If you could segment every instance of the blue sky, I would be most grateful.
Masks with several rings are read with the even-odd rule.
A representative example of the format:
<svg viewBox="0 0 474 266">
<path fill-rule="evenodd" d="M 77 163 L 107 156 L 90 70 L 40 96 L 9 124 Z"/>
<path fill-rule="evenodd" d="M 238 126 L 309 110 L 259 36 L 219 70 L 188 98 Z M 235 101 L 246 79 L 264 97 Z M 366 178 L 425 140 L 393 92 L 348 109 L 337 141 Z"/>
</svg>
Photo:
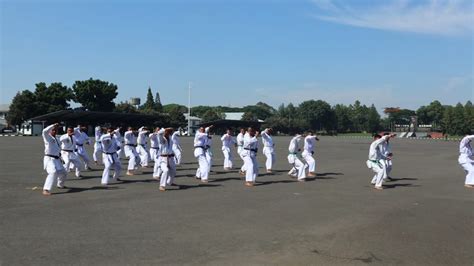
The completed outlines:
<svg viewBox="0 0 474 266">
<path fill-rule="evenodd" d="M 336 1 L 324 0 L 302 1 L 224 1 L 111 1 L 101 0 L 71 1 L 18 1 L 2 0 L 1 5 L 1 62 L 0 103 L 9 103 L 18 90 L 33 89 L 35 83 L 43 81 L 48 83 L 57 81 L 71 86 L 75 80 L 83 80 L 91 77 L 113 82 L 119 86 L 118 102 L 134 96 L 144 98 L 148 87 L 160 92 L 162 102 L 187 104 L 187 83 L 192 80 L 193 88 L 192 105 L 222 105 L 241 106 L 263 101 L 276 107 L 282 103 L 297 103 L 311 99 L 322 99 L 332 104 L 353 102 L 357 99 L 366 104 L 374 104 L 380 109 L 386 106 L 398 106 L 404 108 L 416 108 L 435 99 L 447 104 L 474 101 L 473 40 L 473 1 L 415 1 L 403 0 L 371 1 Z"/>
</svg>

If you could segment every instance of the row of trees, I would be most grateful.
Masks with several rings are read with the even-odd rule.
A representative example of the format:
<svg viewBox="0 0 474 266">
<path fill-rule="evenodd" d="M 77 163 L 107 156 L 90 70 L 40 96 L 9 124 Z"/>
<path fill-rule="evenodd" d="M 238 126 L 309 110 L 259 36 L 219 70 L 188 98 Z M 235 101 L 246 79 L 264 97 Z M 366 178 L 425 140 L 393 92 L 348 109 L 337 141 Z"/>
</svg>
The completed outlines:
<svg viewBox="0 0 474 266">
<path fill-rule="evenodd" d="M 49 87 L 46 83 L 42 82 L 35 84 L 35 89 L 33 92 L 29 90 L 24 90 L 16 94 L 12 101 L 7 117 L 7 121 L 12 125 L 19 125 L 24 121 L 30 118 L 52 112 L 69 109 L 71 101 L 79 103 L 87 110 L 100 111 L 113 111 L 115 104 L 113 101 L 118 94 L 116 85 L 105 81 L 89 79 L 84 81 L 76 81 L 70 88 L 59 82 L 50 83 Z"/>
<path fill-rule="evenodd" d="M 344 133 L 349 132 L 375 132 L 381 130 L 389 130 L 396 124 L 409 124 L 412 116 L 417 115 L 419 124 L 430 124 L 447 134 L 461 135 L 470 132 L 474 127 L 474 106 L 469 100 L 464 106 L 460 103 L 455 106 L 442 105 L 439 101 L 434 101 L 426 106 L 422 106 L 416 110 L 402 109 L 397 112 L 388 113 L 383 120 L 374 105 L 366 106 L 357 101 L 350 105 L 338 104 L 333 106 L 322 100 L 307 100 L 296 106 L 291 103 L 287 105 L 282 104 L 276 109 L 266 103 L 260 102 L 242 107 L 210 106 L 198 106 L 191 108 L 192 115 L 202 118 L 203 122 L 207 122 L 225 118 L 224 112 L 244 112 L 242 120 L 253 121 L 261 120 L 265 121 L 265 126 L 272 127 L 277 131 L 288 134 L 299 132 L 309 129 Z M 187 123 L 183 114 L 188 111 L 186 106 L 175 104 L 162 105 L 159 92 L 154 97 L 150 87 L 148 89 L 146 101 L 138 107 L 126 102 L 115 104 L 114 100 L 118 94 L 116 85 L 102 80 L 91 79 L 75 82 L 70 88 L 59 82 L 52 83 L 48 86 L 45 82 L 37 83 L 34 91 L 25 90 L 18 93 L 13 100 L 7 118 L 8 122 L 12 125 L 19 125 L 24 121 L 35 116 L 70 108 L 70 103 L 75 102 L 81 105 L 83 109 L 91 111 L 112 111 L 124 113 L 139 113 L 157 116 L 167 112 L 167 117 L 160 116 L 168 125 L 175 127 L 184 127 Z"/>
</svg>

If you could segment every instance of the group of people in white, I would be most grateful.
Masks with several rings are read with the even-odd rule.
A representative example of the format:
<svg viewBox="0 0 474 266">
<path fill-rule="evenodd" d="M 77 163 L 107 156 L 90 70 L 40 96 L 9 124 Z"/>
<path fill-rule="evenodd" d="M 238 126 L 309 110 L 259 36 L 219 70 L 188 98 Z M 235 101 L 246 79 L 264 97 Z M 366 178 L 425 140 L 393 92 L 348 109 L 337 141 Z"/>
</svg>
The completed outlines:
<svg viewBox="0 0 474 266">
<path fill-rule="evenodd" d="M 182 156 L 182 149 L 179 138 L 180 133 L 172 128 L 157 128 L 151 132 L 144 126 L 135 131 L 131 126 L 122 136 L 120 128 L 110 127 L 106 129 L 99 126 L 95 128 L 95 138 L 93 159 L 96 164 L 103 164 L 104 168 L 101 180 L 101 185 L 108 185 L 110 181 L 119 181 L 122 167 L 120 160 L 125 156 L 128 160 L 126 175 L 132 176 L 139 167 L 151 167 L 149 163 L 153 161 L 153 178 L 160 181 L 159 191 L 165 191 L 170 186 L 177 186 L 174 182 L 176 171 L 176 166 L 181 164 Z M 67 127 L 65 135 L 57 136 L 59 124 L 48 125 L 42 133 L 45 145 L 44 168 L 48 174 L 43 189 L 43 195 L 51 195 L 51 190 L 56 180 L 58 188 L 65 188 L 64 184 L 68 172 L 74 169 L 76 177 L 81 177 L 82 169 L 90 169 L 91 162 L 83 145 L 92 143 L 86 133 L 86 127 Z M 271 174 L 276 160 L 272 129 L 268 128 L 260 132 L 251 127 L 246 129 L 242 128 L 236 138 L 229 128 L 221 138 L 224 158 L 223 168 L 228 171 L 234 168 L 233 148 L 237 146 L 237 153 L 244 162 L 239 170 L 240 174 L 245 176 L 245 186 L 251 187 L 255 185 L 259 167 L 256 158 L 259 148 L 259 135 L 263 145 L 262 152 L 266 158 L 265 164 L 266 172 Z M 311 130 L 303 134 L 297 134 L 290 140 L 287 159 L 290 165 L 289 175 L 301 182 L 305 181 L 308 176 L 316 177 L 316 162 L 314 158 L 315 144 L 319 139 Z M 391 179 L 390 174 L 392 167 L 392 157 L 391 146 L 389 140 L 397 135 L 387 133 L 382 136 L 376 134 L 370 146 L 367 167 L 375 173 L 371 181 L 375 189 L 383 190 L 382 182 Z M 213 126 L 199 128 L 194 138 L 194 155 L 198 163 L 195 177 L 203 183 L 208 183 L 212 165 L 212 137 L 211 130 Z M 474 135 L 467 135 L 460 143 L 460 150 L 459 163 L 467 173 L 465 187 L 474 188 L 474 163 L 471 142 L 474 138 Z M 111 179 L 111 169 L 113 174 Z"/>
</svg>

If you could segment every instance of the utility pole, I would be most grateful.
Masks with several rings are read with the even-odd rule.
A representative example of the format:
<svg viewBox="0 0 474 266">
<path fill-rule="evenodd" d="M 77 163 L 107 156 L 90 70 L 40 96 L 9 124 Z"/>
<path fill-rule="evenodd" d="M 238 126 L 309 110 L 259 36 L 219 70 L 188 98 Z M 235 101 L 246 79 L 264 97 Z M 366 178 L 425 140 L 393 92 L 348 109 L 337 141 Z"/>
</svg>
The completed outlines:
<svg viewBox="0 0 474 266">
<path fill-rule="evenodd" d="M 191 82 L 189 82 L 188 85 L 188 129 L 187 127 L 188 136 L 191 136 Z"/>
</svg>

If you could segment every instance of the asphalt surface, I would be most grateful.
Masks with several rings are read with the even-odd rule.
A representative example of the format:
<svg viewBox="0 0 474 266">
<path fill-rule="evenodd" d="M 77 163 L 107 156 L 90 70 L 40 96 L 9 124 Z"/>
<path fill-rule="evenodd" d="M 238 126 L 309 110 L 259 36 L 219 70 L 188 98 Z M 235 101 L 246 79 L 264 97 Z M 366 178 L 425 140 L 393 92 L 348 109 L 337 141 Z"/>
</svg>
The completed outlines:
<svg viewBox="0 0 474 266">
<path fill-rule="evenodd" d="M 144 173 L 133 177 L 121 177 L 125 181 L 115 183 L 106 188 L 100 186 L 101 169 L 84 173 L 83 179 L 77 179 L 70 173 L 66 191 L 54 189 L 51 197 L 41 196 L 41 189 L 46 175 L 42 167 L 43 143 L 40 137 L 0 137 L 0 265 L 310 265 L 474 265 L 474 190 L 463 187 L 465 174 L 457 163 L 457 142 L 414 140 L 393 140 L 394 168 L 392 175 L 397 181 L 387 183 L 384 191 L 373 190 L 369 183 L 373 174 L 365 165 L 370 140 L 323 137 L 317 145 L 317 178 L 304 183 L 296 182 L 286 175 L 289 167 L 286 159 L 289 137 L 275 137 L 277 152 L 276 175 L 264 175 L 264 156 L 259 153 L 260 175 L 257 179 L 259 186 L 246 188 L 237 172 L 225 172 L 222 168 L 223 157 L 220 151 L 220 141 L 215 140 L 213 170 L 210 184 L 201 184 L 193 178 L 197 165 L 192 153 L 191 138 L 182 138 L 184 153 L 184 164 L 179 167 L 177 182 L 182 188 L 159 193 L 158 183 L 151 178 L 152 169 L 143 169 Z M 238 157 L 235 162 L 239 167 L 241 162 Z M 90 155 L 93 147 L 88 147 Z"/>
</svg>

